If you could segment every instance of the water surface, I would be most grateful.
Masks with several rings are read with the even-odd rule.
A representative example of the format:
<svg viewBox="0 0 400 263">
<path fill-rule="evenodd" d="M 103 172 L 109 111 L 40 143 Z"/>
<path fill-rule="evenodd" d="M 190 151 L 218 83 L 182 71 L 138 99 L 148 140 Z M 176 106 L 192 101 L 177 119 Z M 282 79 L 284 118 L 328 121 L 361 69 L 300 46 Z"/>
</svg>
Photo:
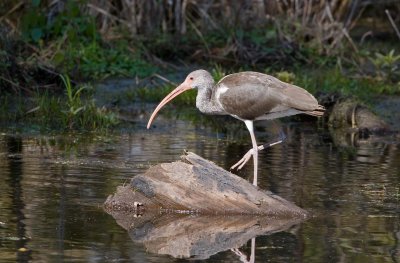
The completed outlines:
<svg viewBox="0 0 400 263">
<path fill-rule="evenodd" d="M 252 146 L 244 126 L 233 133 L 217 131 L 205 125 L 198 125 L 182 120 L 163 120 L 162 116 L 155 121 L 158 126 L 149 131 L 145 129 L 145 118 L 137 120 L 130 128 L 118 133 L 103 135 L 60 134 L 51 136 L 35 135 L 16 135 L 6 131 L 0 135 L 0 252 L 1 262 L 29 261 L 38 262 L 168 262 L 181 261 L 170 256 L 147 253 L 144 245 L 131 240 L 127 232 L 119 226 L 112 217 L 103 211 L 102 204 L 109 194 L 113 193 L 117 186 L 128 182 L 132 176 L 145 172 L 150 165 L 177 160 L 184 149 L 192 151 L 228 169 Z M 350 136 L 333 135 L 310 120 L 302 123 L 288 122 L 281 124 L 288 138 L 285 143 L 276 146 L 260 154 L 259 186 L 278 194 L 313 213 L 312 218 L 285 231 L 256 237 L 255 262 L 400 262 L 400 256 L 400 204 L 400 144 L 393 138 L 370 138 L 363 140 Z M 240 257 L 230 249 L 211 256 L 206 262 L 240 262 Z M 276 137 L 275 130 L 261 123 L 257 135 L 260 142 L 265 142 Z M 237 174 L 252 181 L 252 163 Z M 250 254 L 250 240 L 239 249 L 244 254 Z"/>
</svg>

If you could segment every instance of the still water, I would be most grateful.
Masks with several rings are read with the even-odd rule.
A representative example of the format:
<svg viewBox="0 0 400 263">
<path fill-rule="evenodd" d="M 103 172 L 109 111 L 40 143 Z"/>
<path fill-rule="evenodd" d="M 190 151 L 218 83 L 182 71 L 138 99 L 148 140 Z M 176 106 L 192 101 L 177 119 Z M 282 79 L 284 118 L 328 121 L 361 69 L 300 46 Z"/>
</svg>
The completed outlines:
<svg viewBox="0 0 400 263">
<path fill-rule="evenodd" d="M 242 123 L 238 123 L 239 129 L 232 133 L 221 132 L 207 126 L 181 120 L 160 118 L 156 120 L 158 126 L 149 131 L 145 129 L 146 116 L 136 120 L 130 128 L 116 133 L 104 135 L 92 135 L 66 134 L 49 136 L 24 134 L 16 135 L 6 131 L 0 135 L 0 243 L 0 262 L 181 262 L 186 260 L 152 253 L 147 250 L 145 244 L 132 240 L 127 232 L 117 224 L 113 217 L 103 211 L 102 205 L 108 195 L 113 193 L 117 186 L 128 182 L 131 177 L 146 171 L 148 167 L 161 162 L 176 161 L 185 149 L 192 151 L 227 169 L 241 157 L 251 146 L 249 137 Z M 311 212 L 313 217 L 284 231 L 259 236 L 242 244 L 239 249 L 221 251 L 200 262 L 236 262 L 250 260 L 251 244 L 255 244 L 255 262 L 400 262 L 400 144 L 394 137 L 359 139 L 355 137 L 334 134 L 310 121 L 301 123 L 287 122 L 279 125 L 287 135 L 287 141 L 260 154 L 259 187 L 272 191 Z M 259 142 L 266 142 L 274 139 L 274 130 L 261 123 L 257 130 Z M 252 181 L 252 163 L 237 174 Z"/>
</svg>

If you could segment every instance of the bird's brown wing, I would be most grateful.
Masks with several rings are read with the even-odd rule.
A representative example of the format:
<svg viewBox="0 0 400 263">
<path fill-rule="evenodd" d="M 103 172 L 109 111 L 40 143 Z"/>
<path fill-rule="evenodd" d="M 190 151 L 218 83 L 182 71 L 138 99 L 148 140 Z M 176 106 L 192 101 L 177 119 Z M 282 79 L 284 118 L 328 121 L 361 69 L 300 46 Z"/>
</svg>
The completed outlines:
<svg viewBox="0 0 400 263">
<path fill-rule="evenodd" d="M 318 101 L 309 93 L 300 87 L 283 82 L 269 75 L 256 72 L 241 72 L 226 76 L 217 83 L 217 88 L 225 89 L 226 91 L 219 96 L 219 101 L 224 109 L 229 113 L 237 116 L 243 119 L 254 119 L 263 115 L 279 111 L 284 111 L 293 109 L 301 111 L 312 111 L 318 108 Z"/>
</svg>

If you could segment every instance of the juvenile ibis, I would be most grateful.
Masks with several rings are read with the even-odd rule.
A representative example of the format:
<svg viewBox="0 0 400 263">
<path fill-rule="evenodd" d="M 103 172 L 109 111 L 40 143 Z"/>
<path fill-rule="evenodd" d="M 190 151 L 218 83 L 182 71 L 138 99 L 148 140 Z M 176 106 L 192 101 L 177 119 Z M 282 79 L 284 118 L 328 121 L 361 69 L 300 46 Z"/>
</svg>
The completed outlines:
<svg viewBox="0 0 400 263">
<path fill-rule="evenodd" d="M 172 91 L 161 101 L 152 114 L 147 125 L 148 130 L 156 115 L 163 106 L 185 91 L 192 89 L 197 89 L 196 106 L 202 113 L 218 115 L 230 115 L 244 122 L 250 133 L 252 144 L 252 148 L 245 154 L 241 160 L 231 167 L 241 169 L 246 162 L 253 156 L 254 166 L 254 171 L 253 184 L 257 186 L 258 151 L 274 144 L 280 143 L 281 141 L 267 145 L 257 146 L 256 139 L 254 133 L 253 122 L 259 120 L 268 120 L 302 113 L 318 117 L 323 115 L 324 109 L 310 93 L 300 87 L 287 83 L 281 81 L 276 78 L 266 74 L 248 71 L 231 74 L 224 77 L 216 84 L 213 78 L 208 71 L 200 69 L 192 72 L 186 77 L 185 81 Z"/>
</svg>

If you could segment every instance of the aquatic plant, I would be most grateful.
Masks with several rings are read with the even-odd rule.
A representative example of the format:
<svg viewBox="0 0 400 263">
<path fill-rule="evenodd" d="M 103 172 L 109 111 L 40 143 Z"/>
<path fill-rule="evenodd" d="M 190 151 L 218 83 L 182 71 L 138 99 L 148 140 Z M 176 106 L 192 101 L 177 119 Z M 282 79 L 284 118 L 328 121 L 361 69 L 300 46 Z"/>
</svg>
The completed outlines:
<svg viewBox="0 0 400 263">
<path fill-rule="evenodd" d="M 375 68 L 375 72 L 378 78 L 382 80 L 390 80 L 388 81 L 400 80 L 400 55 L 395 55 L 395 50 L 393 49 L 386 54 L 385 54 L 377 52 L 375 53 L 375 57 L 370 58 L 370 59 L 373 64 Z"/>
<path fill-rule="evenodd" d="M 73 86 L 68 76 L 61 76 L 64 85 L 65 93 L 58 95 L 51 94 L 47 91 L 43 92 L 36 91 L 32 97 L 26 97 L 6 95 L 0 97 L 0 122 L 5 124 L 22 125 L 27 129 L 43 131 L 103 131 L 120 123 L 116 114 L 103 108 L 98 108 L 95 104 L 90 91 L 92 87 L 86 86 Z"/>
<path fill-rule="evenodd" d="M 61 78 L 64 84 L 66 92 L 67 98 L 65 103 L 66 109 L 61 111 L 63 114 L 64 118 L 61 118 L 66 127 L 71 130 L 74 129 L 97 129 L 106 128 L 111 125 L 115 125 L 118 121 L 114 113 L 108 112 L 104 109 L 98 109 L 95 105 L 93 100 L 87 99 L 86 100 L 82 98 L 82 93 L 89 88 L 86 86 L 77 87 L 75 90 L 72 86 L 69 77 L 61 75 Z"/>
<path fill-rule="evenodd" d="M 62 76 L 60 76 L 63 82 L 66 89 L 67 100 L 66 102 L 67 110 L 63 111 L 64 112 L 66 116 L 66 120 L 69 128 L 72 129 L 72 128 L 74 124 L 74 119 L 83 109 L 84 111 L 86 107 L 87 106 L 82 103 L 81 98 L 81 94 L 84 89 L 86 89 L 85 85 L 81 87 L 76 90 L 73 90 L 69 77 L 61 75 Z"/>
</svg>

